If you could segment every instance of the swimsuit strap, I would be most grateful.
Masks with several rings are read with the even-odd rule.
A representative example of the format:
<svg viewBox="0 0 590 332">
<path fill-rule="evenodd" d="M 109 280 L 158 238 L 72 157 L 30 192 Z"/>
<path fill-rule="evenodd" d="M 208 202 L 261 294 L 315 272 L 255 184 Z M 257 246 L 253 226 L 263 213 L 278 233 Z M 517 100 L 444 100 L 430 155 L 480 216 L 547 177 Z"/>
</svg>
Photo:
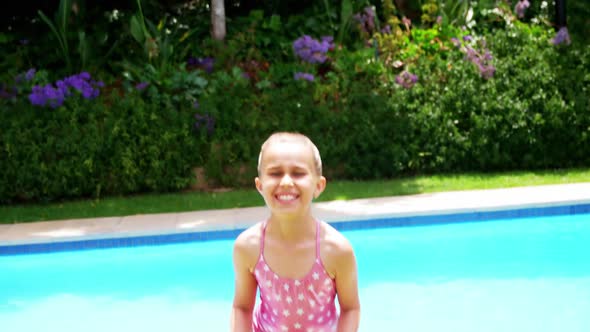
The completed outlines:
<svg viewBox="0 0 590 332">
<path fill-rule="evenodd" d="M 262 257 L 264 252 L 265 233 L 267 222 L 268 221 L 265 221 L 261 223 L 261 230 L 260 249 L 260 257 Z"/>
<path fill-rule="evenodd" d="M 316 219 L 316 259 L 320 260 L 320 221 L 317 221 Z"/>
</svg>

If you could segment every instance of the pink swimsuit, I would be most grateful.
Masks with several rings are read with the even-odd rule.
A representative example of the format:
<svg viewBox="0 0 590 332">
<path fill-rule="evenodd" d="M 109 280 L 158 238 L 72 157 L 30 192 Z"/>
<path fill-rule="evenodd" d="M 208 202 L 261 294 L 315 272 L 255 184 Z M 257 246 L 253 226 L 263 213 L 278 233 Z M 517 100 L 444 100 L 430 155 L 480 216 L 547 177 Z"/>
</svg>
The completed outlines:
<svg viewBox="0 0 590 332">
<path fill-rule="evenodd" d="M 262 225 L 262 230 L 259 260 L 256 265 L 254 272 L 260 292 L 260 302 L 255 311 L 253 319 L 253 332 L 295 332 L 299 331 L 306 332 L 329 332 L 336 330 L 338 318 L 335 302 L 336 289 L 334 280 L 330 278 L 323 266 L 320 257 L 320 223 L 316 221 L 316 259 L 310 272 L 301 279 L 295 279 L 283 278 L 274 273 L 263 258 L 266 223 Z"/>
</svg>

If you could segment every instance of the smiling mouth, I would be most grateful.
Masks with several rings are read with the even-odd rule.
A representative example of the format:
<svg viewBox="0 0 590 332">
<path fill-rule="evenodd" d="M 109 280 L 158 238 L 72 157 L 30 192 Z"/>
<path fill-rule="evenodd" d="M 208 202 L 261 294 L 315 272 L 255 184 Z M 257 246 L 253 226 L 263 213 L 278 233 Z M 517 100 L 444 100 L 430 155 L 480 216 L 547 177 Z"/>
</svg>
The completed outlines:
<svg viewBox="0 0 590 332">
<path fill-rule="evenodd" d="M 296 200 L 298 197 L 298 195 L 292 194 L 279 194 L 274 197 L 279 201 L 284 202 L 290 202 Z"/>
</svg>

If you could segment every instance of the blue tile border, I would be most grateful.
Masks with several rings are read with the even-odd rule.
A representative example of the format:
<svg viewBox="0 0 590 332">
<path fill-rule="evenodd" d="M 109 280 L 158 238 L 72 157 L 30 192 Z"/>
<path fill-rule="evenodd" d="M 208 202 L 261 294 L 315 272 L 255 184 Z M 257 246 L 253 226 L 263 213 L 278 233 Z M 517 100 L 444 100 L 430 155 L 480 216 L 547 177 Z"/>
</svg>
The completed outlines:
<svg viewBox="0 0 590 332">
<path fill-rule="evenodd" d="M 583 214 L 590 213 L 590 203 L 584 204 L 523 208 L 488 211 L 410 216 L 381 218 L 341 222 L 331 222 L 330 224 L 340 231 L 392 227 L 403 227 L 422 226 L 440 224 L 475 222 L 514 218 Z M 140 236 L 118 238 L 92 239 L 71 241 L 27 244 L 0 246 L 0 256 L 5 256 L 85 250 L 141 246 L 148 246 L 191 242 L 223 240 L 235 239 L 244 229 L 235 229 L 233 230 L 221 230 Z"/>
<path fill-rule="evenodd" d="M 570 205 L 512 209 L 443 214 L 421 215 L 364 220 L 330 223 L 337 229 L 342 231 L 347 230 L 367 229 L 391 227 L 405 227 L 435 225 L 454 223 L 480 222 L 494 220 L 534 217 L 585 214 L 590 212 L 590 204 L 580 204 L 578 205 Z"/>
</svg>

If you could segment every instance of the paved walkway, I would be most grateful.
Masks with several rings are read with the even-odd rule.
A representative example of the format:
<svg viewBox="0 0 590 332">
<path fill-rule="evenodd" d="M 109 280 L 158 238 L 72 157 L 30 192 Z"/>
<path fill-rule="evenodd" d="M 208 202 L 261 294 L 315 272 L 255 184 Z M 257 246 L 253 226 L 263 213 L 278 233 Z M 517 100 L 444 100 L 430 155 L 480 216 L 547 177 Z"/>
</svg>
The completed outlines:
<svg viewBox="0 0 590 332">
<path fill-rule="evenodd" d="M 590 182 L 583 183 L 526 187 L 503 189 L 446 192 L 381 198 L 315 203 L 314 208 L 317 217 L 329 222 L 365 220 L 379 218 L 489 211 L 510 208 L 525 208 L 577 204 L 590 204 Z M 91 219 L 81 219 L 0 225 L 0 245 L 52 242 L 99 238 L 104 238 L 205 231 L 211 230 L 242 229 L 267 217 L 267 209 L 262 207 L 215 210 L 175 213 L 125 216 Z"/>
</svg>

